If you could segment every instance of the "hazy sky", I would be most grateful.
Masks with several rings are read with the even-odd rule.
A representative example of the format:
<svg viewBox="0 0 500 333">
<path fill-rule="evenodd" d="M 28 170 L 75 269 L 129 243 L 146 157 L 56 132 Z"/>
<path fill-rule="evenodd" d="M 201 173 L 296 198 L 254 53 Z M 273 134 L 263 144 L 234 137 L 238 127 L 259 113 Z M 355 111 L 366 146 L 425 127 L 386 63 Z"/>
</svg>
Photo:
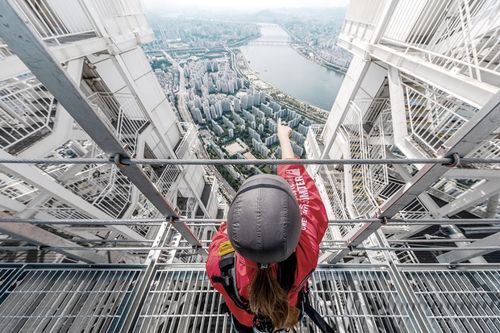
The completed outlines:
<svg viewBox="0 0 500 333">
<path fill-rule="evenodd" d="M 149 9 L 166 9 L 170 8 L 175 9 L 183 8 L 210 9 L 215 9 L 219 10 L 224 9 L 232 10 L 263 9 L 309 7 L 343 7 L 348 4 L 349 0 L 143 0 L 146 8 Z"/>
</svg>

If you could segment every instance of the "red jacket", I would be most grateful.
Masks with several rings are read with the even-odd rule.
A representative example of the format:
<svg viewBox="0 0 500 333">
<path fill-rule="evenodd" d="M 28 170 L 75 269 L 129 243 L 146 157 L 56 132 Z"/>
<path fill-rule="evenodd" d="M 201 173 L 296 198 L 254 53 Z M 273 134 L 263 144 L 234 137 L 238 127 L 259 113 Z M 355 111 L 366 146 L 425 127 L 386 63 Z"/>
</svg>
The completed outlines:
<svg viewBox="0 0 500 333">
<path fill-rule="evenodd" d="M 297 305 L 299 291 L 303 288 L 309 276 L 317 266 L 317 262 L 319 254 L 319 245 L 324 235 L 328 225 L 327 214 L 318 191 L 313 181 L 305 169 L 303 165 L 278 165 L 278 175 L 284 178 L 290 185 L 300 207 L 302 220 L 302 230 L 296 250 L 297 265 L 294 282 L 288 294 L 289 304 L 293 306 Z M 253 325 L 254 315 L 238 307 L 226 292 L 222 284 L 213 281 L 213 276 L 220 276 L 219 261 L 220 257 L 218 251 L 220 244 L 228 239 L 226 228 L 226 224 L 222 224 L 210 243 L 206 268 L 207 274 L 214 288 L 222 294 L 229 309 L 241 324 L 249 327 Z M 248 290 L 253 277 L 258 268 L 255 263 L 242 257 L 236 252 L 236 283 L 240 297 L 248 300 Z"/>
</svg>

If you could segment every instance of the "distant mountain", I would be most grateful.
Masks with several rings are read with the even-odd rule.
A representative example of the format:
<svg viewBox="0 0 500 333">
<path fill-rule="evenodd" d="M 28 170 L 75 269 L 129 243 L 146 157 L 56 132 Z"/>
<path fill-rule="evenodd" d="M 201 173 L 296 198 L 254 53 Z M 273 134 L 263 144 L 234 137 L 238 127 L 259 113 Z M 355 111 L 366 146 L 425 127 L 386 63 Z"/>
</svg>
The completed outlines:
<svg viewBox="0 0 500 333">
<path fill-rule="evenodd" d="M 269 9 L 254 11 L 228 11 L 187 10 L 167 11 L 164 12 L 160 10 L 155 11 L 149 10 L 147 13 L 148 17 L 154 17 L 158 18 L 158 16 L 177 17 L 179 16 L 184 17 L 229 21 L 242 21 L 253 22 L 276 23 L 294 19 L 303 20 L 313 19 L 318 21 L 337 19 L 343 20 L 346 11 L 346 7 L 333 8 L 330 7 L 326 8 L 295 8 Z"/>
</svg>

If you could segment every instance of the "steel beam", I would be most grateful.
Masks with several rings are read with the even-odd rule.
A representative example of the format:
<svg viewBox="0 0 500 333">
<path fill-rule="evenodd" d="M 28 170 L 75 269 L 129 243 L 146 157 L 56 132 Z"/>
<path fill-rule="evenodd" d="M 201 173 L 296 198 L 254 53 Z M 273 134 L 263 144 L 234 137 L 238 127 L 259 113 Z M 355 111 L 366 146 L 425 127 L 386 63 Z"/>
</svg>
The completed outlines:
<svg viewBox="0 0 500 333">
<path fill-rule="evenodd" d="M 64 63 L 73 59 L 81 58 L 85 56 L 107 50 L 108 46 L 105 38 L 99 37 L 95 37 L 58 46 L 51 47 L 51 50 L 60 63 Z M 0 81 L 8 79 L 29 72 L 29 68 L 24 64 L 18 56 L 14 55 L 6 58 L 0 61 Z"/>
<path fill-rule="evenodd" d="M 433 218 L 439 218 L 440 216 L 436 213 L 439 207 L 431 197 L 426 193 L 424 192 L 417 196 L 419 200 L 430 213 Z M 408 238 L 432 226 L 429 225 L 423 225 L 413 226 L 409 223 L 409 230 L 402 234 L 395 235 L 390 239 L 403 239 Z M 392 166 L 405 182 L 411 182 L 411 176 L 407 170 L 407 169 L 399 165 L 394 165 Z M 388 157 L 394 157 L 391 151 L 387 151 Z"/>
<path fill-rule="evenodd" d="M 454 264 L 463 262 L 474 258 L 480 256 L 497 251 L 499 251 L 497 247 L 500 242 L 500 232 L 463 246 L 459 248 L 461 249 L 448 252 L 437 257 L 438 261 L 442 263 L 447 263 Z M 486 249 L 478 250 L 477 247 L 483 248 L 493 247 L 490 249 Z M 468 248 L 471 248 L 471 250 L 463 250 Z"/>
<path fill-rule="evenodd" d="M 479 108 L 485 104 L 498 93 L 499 88 L 447 70 L 437 65 L 427 62 L 421 58 L 412 56 L 385 45 L 377 44 L 369 44 L 363 41 L 353 39 L 342 33 L 339 37 L 338 44 L 345 49 L 356 54 L 365 53 L 372 58 L 377 59 L 403 72 L 408 73 L 415 77 L 428 83 L 466 102 L 475 107 Z"/>
<path fill-rule="evenodd" d="M 129 316 L 124 321 L 122 329 L 123 332 L 131 332 L 137 321 L 143 304 L 147 295 L 148 289 L 151 283 L 155 273 L 158 260 L 161 254 L 161 250 L 155 249 L 149 250 L 149 253 L 144 264 L 147 268 L 132 298 L 130 307 Z M 162 223 L 151 247 L 160 247 L 165 241 L 168 229 L 166 223 Z"/>
<path fill-rule="evenodd" d="M 322 134 L 323 138 L 325 141 L 325 147 L 321 155 L 321 159 L 326 159 L 334 143 L 341 124 L 347 113 L 351 102 L 355 97 L 367 73 L 371 63 L 366 59 L 360 58 L 359 60 L 361 64 L 361 69 L 350 66 L 343 83 L 339 91 L 338 96 L 346 96 L 342 99 L 336 99 L 332 108 L 336 112 L 330 112 L 329 116 Z M 329 133 L 329 138 L 324 136 Z M 356 59 L 353 59 L 353 64 Z"/>
<path fill-rule="evenodd" d="M 389 66 L 388 71 L 388 82 L 390 97 L 391 116 L 394 140 L 395 145 L 404 153 L 406 157 L 413 158 L 421 158 L 425 157 L 408 140 L 408 134 L 406 114 L 405 98 L 404 89 L 401 80 L 400 72 L 394 66 Z M 416 165 L 419 169 L 422 165 Z"/>
<path fill-rule="evenodd" d="M 459 197 L 453 201 L 444 206 L 439 208 L 438 212 L 440 216 L 450 216 L 460 212 L 487 200 L 487 198 L 500 194 L 500 183 L 497 181 L 486 181 L 486 182 L 475 187 L 470 189 Z"/>
<path fill-rule="evenodd" d="M 50 177 L 44 174 L 37 168 L 33 166 L 27 165 L 18 166 L 10 164 L 4 164 L 0 166 L 0 170 L 3 169 L 19 178 L 24 179 L 39 188 L 42 188 L 60 201 L 67 204 L 72 207 L 76 207 L 90 216 L 97 218 L 107 219 L 111 219 L 111 217 L 99 209 L 89 203 L 63 186 L 59 184 Z M 116 225 L 118 226 L 111 226 L 109 227 L 133 239 L 144 239 L 144 237 L 127 227 Z M 5 157 L 11 155 L 0 149 L 0 156 Z"/>
<path fill-rule="evenodd" d="M 52 53 L 38 37 L 32 28 L 28 26 L 16 11 L 14 0 L 0 1 L 0 36 L 28 67 L 31 71 L 65 108 L 77 122 L 100 147 L 103 151 L 113 156 L 129 157 L 124 148 L 97 115 L 77 85 L 66 72 Z M 129 179 L 163 215 L 175 219 L 179 216 L 177 211 L 159 192 L 139 166 L 135 165 L 119 165 L 120 169 Z M 187 226 L 182 222 L 173 224 L 177 230 L 193 246 L 200 247 L 201 243 Z"/>
<path fill-rule="evenodd" d="M 449 179 L 496 179 L 494 180 L 500 179 L 500 170 L 496 169 L 478 169 L 466 168 L 468 169 L 462 168 L 453 168 L 448 171 L 444 174 L 444 178 Z"/>
<path fill-rule="evenodd" d="M 485 140 L 489 138 L 494 130 L 500 126 L 500 93 L 497 93 L 486 105 L 477 112 L 475 116 L 471 119 L 450 138 L 441 148 L 437 154 L 441 156 L 449 156 L 453 154 L 457 154 L 461 156 L 465 156 L 478 146 Z M 448 166 L 437 164 L 432 165 L 426 165 L 401 189 L 380 207 L 380 217 L 391 217 L 395 215 L 419 195 L 426 190 L 449 170 Z"/>
<path fill-rule="evenodd" d="M 355 228 L 347 235 L 344 237 L 347 239 L 346 244 L 346 248 L 339 250 L 332 251 L 328 251 L 319 257 L 318 262 L 321 263 L 337 263 L 355 247 L 359 245 L 369 237 L 377 230 L 381 227 L 381 221 L 376 221 L 374 222 L 365 224 L 357 228 Z"/>
<path fill-rule="evenodd" d="M 474 117 L 470 120 L 452 136 L 438 152 L 438 156 L 448 156 L 455 154 L 462 156 L 466 155 L 491 136 L 494 130 L 500 126 L 500 91 L 482 108 L 478 111 Z M 406 207 L 409 203 L 430 187 L 434 183 L 448 171 L 449 167 L 444 165 L 436 164 L 432 165 L 426 165 L 402 188 L 381 206 L 376 214 L 380 218 L 391 218 Z M 350 246 L 356 246 L 369 237 L 377 228 L 370 224 L 364 224 L 356 229 L 356 234 L 353 239 L 349 240 Z M 331 256 L 325 259 L 336 262 L 342 259 L 349 251 L 349 249 L 338 251 L 335 256 Z"/>
<path fill-rule="evenodd" d="M 498 194 L 494 194 L 496 195 L 491 196 L 488 200 L 485 216 L 482 217 L 488 218 L 492 218 L 496 217 L 497 213 L 498 203 L 499 203 L 500 195 Z"/>
</svg>

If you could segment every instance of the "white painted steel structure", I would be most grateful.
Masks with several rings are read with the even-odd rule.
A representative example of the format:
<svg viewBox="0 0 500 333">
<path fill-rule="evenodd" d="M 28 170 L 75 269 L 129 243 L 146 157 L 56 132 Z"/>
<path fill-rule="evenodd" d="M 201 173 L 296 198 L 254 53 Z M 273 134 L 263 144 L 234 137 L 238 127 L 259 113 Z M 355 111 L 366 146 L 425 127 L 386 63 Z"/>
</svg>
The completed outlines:
<svg viewBox="0 0 500 333">
<path fill-rule="evenodd" d="M 496 1 L 481 0 L 475 1 L 388 1 L 382 0 L 367 2 L 352 0 L 349 5 L 339 44 L 353 53 L 353 59 L 321 136 L 307 136 L 310 158 L 383 158 L 387 156 L 405 158 L 438 158 L 457 154 L 463 157 L 499 157 L 497 147 L 499 122 L 500 60 L 500 4 Z M 451 171 L 444 166 L 427 166 L 415 164 L 407 166 L 331 166 L 329 175 L 317 173 L 325 184 L 334 172 L 343 182 L 336 182 L 334 199 L 338 206 L 344 206 L 349 218 L 376 216 L 381 217 L 407 216 L 440 218 L 458 215 L 484 218 L 487 205 L 489 216 L 498 216 L 497 206 L 500 184 L 490 177 L 495 166 L 479 165 Z M 411 227 L 400 229 L 382 226 L 381 230 L 387 238 L 430 237 L 437 232 L 436 228 Z M 380 242 L 374 237 L 381 232 L 361 224 L 348 234 L 340 228 L 345 240 L 354 244 Z M 463 256 L 453 251 L 437 258 L 446 262 L 459 262 L 464 260 L 481 261 L 482 257 Z M 349 251 L 339 251 L 325 256 L 325 260 L 340 261 Z M 443 238 L 466 237 L 457 230 L 436 234 Z M 346 214 L 337 208 L 331 213 L 337 218 L 345 218 Z M 492 228 L 482 236 L 499 231 Z"/>
<path fill-rule="evenodd" d="M 34 40 L 47 50 L 47 58 L 39 57 L 40 61 L 55 61 L 61 63 L 69 78 L 76 84 L 72 87 L 61 86 L 51 92 L 46 87 L 47 81 L 41 82 L 23 62 L 25 52 L 16 55 L 8 45 L 2 41 L 0 93 L 0 145 L 3 156 L 36 157 L 107 157 L 110 152 L 100 135 L 90 133 L 87 126 L 74 120 L 75 105 L 67 112 L 61 102 L 76 87 L 85 99 L 81 107 L 89 107 L 99 120 L 94 127 L 101 124 L 123 150 L 116 152 L 139 158 L 196 158 L 197 130 L 193 124 L 179 123 L 157 81 L 141 48 L 141 44 L 152 40 L 153 34 L 144 16 L 140 0 L 89 1 L 20 0 L 6 2 L 4 6 L 11 6 L 32 31 Z M 0 190 L 3 209 L 16 216 L 33 217 L 51 216 L 55 218 L 156 218 L 166 213 L 150 202 L 151 197 L 140 188 L 127 171 L 116 165 L 107 166 L 92 164 L 81 166 L 68 164 L 53 166 L 39 165 L 22 168 L 2 167 Z M 203 203 L 200 197 L 205 186 L 217 194 L 218 184 L 205 179 L 204 172 L 200 166 L 182 167 L 144 167 L 142 180 L 150 183 L 153 189 L 166 199 L 174 210 L 190 217 L 216 217 L 218 200 Z M 103 227 L 98 230 L 83 227 L 58 229 L 71 238 L 86 239 L 144 240 L 154 238 L 158 229 L 154 227 L 129 226 Z M 124 253 L 123 259 L 133 263 L 141 260 Z M 36 242 L 37 235 L 31 233 L 28 238 Z M 121 253 L 112 260 L 120 259 Z"/>
</svg>

